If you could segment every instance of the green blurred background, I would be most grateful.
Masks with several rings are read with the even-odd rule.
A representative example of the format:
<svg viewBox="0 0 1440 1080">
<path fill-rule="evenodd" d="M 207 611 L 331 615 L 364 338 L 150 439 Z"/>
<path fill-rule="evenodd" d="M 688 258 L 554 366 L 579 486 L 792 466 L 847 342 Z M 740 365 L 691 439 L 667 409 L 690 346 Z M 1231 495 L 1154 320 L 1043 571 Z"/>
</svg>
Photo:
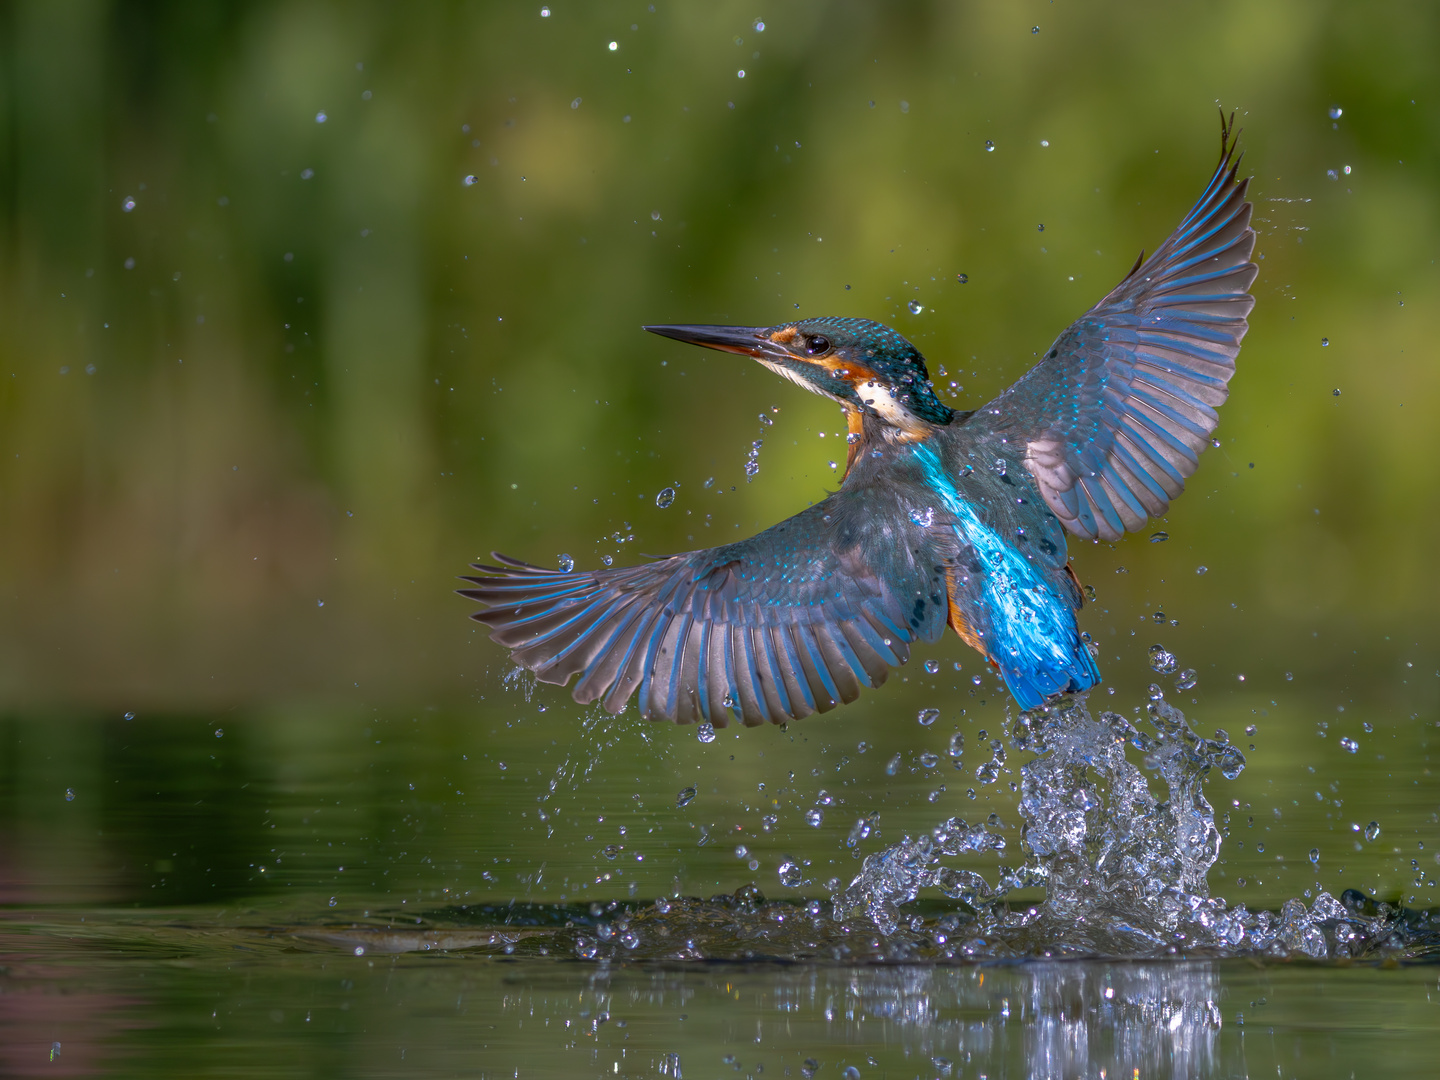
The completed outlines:
<svg viewBox="0 0 1440 1080">
<path fill-rule="evenodd" d="M 244 777 L 294 791 L 366 770 L 425 788 L 436 820 L 469 805 L 475 834 L 525 867 L 555 856 L 518 816 L 535 794 L 459 762 L 531 754 L 539 788 L 559 757 L 590 754 L 564 692 L 505 695 L 506 658 L 467 617 L 454 576 L 493 547 L 549 566 L 564 551 L 584 567 L 728 541 L 780 520 L 835 486 L 837 410 L 745 362 L 645 335 L 642 322 L 774 323 L 805 315 L 866 315 L 897 326 L 963 389 L 945 399 L 974 408 L 1018 376 L 1049 341 L 1167 235 L 1204 186 L 1219 152 L 1217 108 L 1238 110 L 1259 234 L 1256 307 L 1214 449 L 1161 528 L 1168 541 L 1072 546 L 1078 575 L 1099 593 L 1082 618 L 1127 711 L 1144 698 L 1147 646 L 1161 641 L 1202 674 L 1198 698 L 1215 722 L 1262 725 L 1246 795 L 1316 769 L 1403 803 L 1407 832 L 1435 831 L 1428 744 L 1439 709 L 1436 533 L 1440 520 L 1440 306 L 1440 10 L 1432 3 L 553 3 L 151 3 L 50 0 L 0 5 L 0 694 L 11 819 L 34 821 L 27 859 L 70 850 L 47 831 L 72 774 L 119 792 L 170 777 L 125 866 L 129 890 L 175 881 L 176 829 L 204 853 L 253 847 L 272 807 Z M 944 660 L 942 677 L 908 676 L 846 711 L 792 726 L 781 760 L 809 761 L 795 733 L 889 756 L 923 735 L 941 749 L 962 706 L 976 712 L 976 658 L 954 639 L 919 654 Z M 700 748 L 684 733 L 617 726 L 634 745 L 664 742 L 653 786 L 668 801 Z M 765 768 L 754 761 L 722 778 L 734 817 Z M 260 888 L 255 852 L 235 856 L 227 889 Z M 362 713 L 410 747 L 397 756 L 358 734 Z M 123 712 L 173 717 L 135 737 L 114 726 Z M 226 808 L 181 822 L 196 783 Z M 618 750 L 597 778 L 632 783 L 633 754 Z M 450 862 L 434 888 L 480 886 L 475 871 Z M 755 732 L 722 745 L 751 759 L 777 737 Z M 1349 830 L 1349 817 L 1310 804 L 1313 830 Z M 926 703 L 949 711 L 930 733 L 910 719 Z M 49 867 L 16 894 L 81 877 Z M 759 478 L 744 482 L 745 452 L 763 434 Z M 916 822 L 957 812 L 929 805 L 916 779 Z M 604 870 L 578 832 L 567 859 Z M 1410 848 L 1383 871 L 1408 888 Z M 211 780 L 216 718 L 232 720 Z M 1336 743 L 1378 727 L 1356 759 Z M 344 789 L 371 809 L 393 796 L 376 790 Z M 682 874 L 662 864 L 649 890 Z"/>
</svg>

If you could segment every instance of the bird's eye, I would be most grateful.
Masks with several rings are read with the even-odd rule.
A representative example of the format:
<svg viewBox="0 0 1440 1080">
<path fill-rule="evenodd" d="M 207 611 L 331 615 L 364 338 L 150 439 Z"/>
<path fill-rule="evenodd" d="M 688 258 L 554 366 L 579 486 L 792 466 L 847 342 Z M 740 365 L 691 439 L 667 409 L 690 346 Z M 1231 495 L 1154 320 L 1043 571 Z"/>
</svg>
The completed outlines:
<svg viewBox="0 0 1440 1080">
<path fill-rule="evenodd" d="M 810 335 L 805 338 L 806 350 L 809 355 L 818 355 L 827 352 L 831 347 L 828 339 L 821 335 Z"/>
</svg>

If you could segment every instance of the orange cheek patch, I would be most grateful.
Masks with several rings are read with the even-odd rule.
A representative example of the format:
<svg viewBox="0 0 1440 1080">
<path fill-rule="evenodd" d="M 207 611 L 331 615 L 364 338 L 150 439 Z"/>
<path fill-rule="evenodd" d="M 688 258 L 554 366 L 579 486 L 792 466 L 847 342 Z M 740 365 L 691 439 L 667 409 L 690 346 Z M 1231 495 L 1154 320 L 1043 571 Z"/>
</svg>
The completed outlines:
<svg viewBox="0 0 1440 1080">
<path fill-rule="evenodd" d="M 776 332 L 770 336 L 770 340 L 775 343 L 783 346 L 787 346 L 797 338 L 797 332 L 793 327 L 783 329 Z"/>
<path fill-rule="evenodd" d="M 812 360 L 832 373 L 842 371 L 846 373 L 846 379 L 853 384 L 857 384 L 877 378 L 873 370 L 851 361 L 832 355 Z"/>
</svg>

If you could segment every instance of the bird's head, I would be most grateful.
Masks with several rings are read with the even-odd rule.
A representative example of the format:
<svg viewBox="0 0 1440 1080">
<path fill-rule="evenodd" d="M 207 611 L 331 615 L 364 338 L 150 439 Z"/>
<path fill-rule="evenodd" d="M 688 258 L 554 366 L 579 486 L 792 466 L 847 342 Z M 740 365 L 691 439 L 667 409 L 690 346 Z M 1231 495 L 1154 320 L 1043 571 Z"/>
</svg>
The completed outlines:
<svg viewBox="0 0 1440 1080">
<path fill-rule="evenodd" d="M 935 397 L 923 356 L 911 343 L 891 328 L 865 318 L 823 317 L 765 328 L 704 325 L 646 325 L 649 332 L 719 350 L 751 356 L 769 369 L 818 394 L 833 399 L 854 412 L 873 417 L 886 426 L 911 437 L 922 437 L 932 426 L 949 424 L 955 413 Z"/>
</svg>

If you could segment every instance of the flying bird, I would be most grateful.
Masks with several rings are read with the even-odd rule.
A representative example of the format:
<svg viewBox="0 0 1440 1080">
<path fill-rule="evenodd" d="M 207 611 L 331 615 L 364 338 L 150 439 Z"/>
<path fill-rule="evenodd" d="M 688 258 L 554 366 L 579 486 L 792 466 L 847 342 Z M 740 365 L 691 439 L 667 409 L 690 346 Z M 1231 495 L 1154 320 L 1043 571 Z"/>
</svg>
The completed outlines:
<svg viewBox="0 0 1440 1080">
<path fill-rule="evenodd" d="M 1084 595 L 1068 560 L 1066 536 L 1113 541 L 1164 513 L 1181 491 L 1216 428 L 1252 305 L 1254 233 L 1231 122 L 1222 119 L 1221 160 L 1206 189 L 1172 235 L 1053 343 L 1036 365 L 992 401 L 973 411 L 955 411 L 937 399 L 921 352 L 895 330 L 864 318 L 825 317 L 765 327 L 653 325 L 651 333 L 755 359 L 778 375 L 842 405 L 848 424 L 848 455 L 842 485 L 821 502 L 746 540 L 629 567 L 579 571 L 549 570 L 495 553 L 496 565 L 476 564 L 461 594 L 486 606 L 471 616 L 541 681 L 563 685 L 576 675 L 573 698 L 618 713 L 636 696 L 641 716 L 715 725 L 781 723 L 848 703 L 907 661 L 912 641 L 938 641 L 947 625 L 997 669 L 1021 709 L 1038 708 L 1057 695 L 1087 691 L 1102 677 L 1076 622 Z"/>
</svg>

